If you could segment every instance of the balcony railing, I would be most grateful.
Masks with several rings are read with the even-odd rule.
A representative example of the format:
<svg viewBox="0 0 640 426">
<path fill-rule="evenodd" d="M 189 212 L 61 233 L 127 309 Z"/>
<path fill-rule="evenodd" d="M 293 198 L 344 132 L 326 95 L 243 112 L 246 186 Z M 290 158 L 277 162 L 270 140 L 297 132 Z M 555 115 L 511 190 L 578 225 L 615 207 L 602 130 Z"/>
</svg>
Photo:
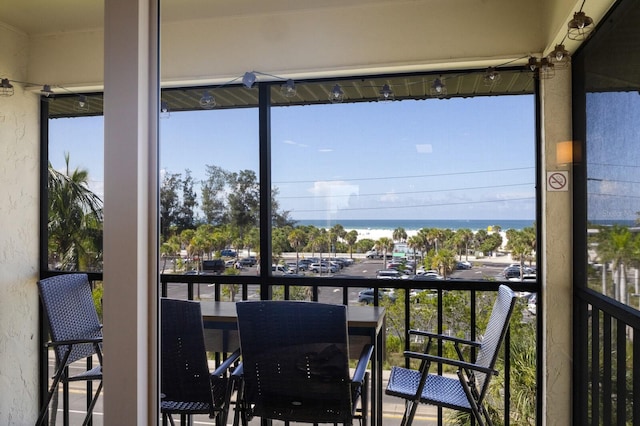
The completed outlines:
<svg viewBox="0 0 640 426">
<path fill-rule="evenodd" d="M 457 280 L 435 281 L 357 279 L 344 280 L 329 278 L 279 277 L 161 274 L 161 293 L 163 297 L 181 298 L 193 300 L 232 300 L 261 299 L 302 299 L 350 305 L 365 303 L 358 301 L 358 293 L 366 288 L 384 289 L 382 293 L 373 291 L 373 304 L 385 306 L 387 311 L 384 371 L 392 365 L 405 363 L 401 351 L 417 347 L 421 342 L 411 342 L 406 331 L 415 328 L 426 329 L 440 333 L 455 333 L 460 337 L 471 339 L 479 338 L 500 283 L 495 281 L 463 281 Z M 525 296 L 517 304 L 510 331 L 506 337 L 497 367 L 501 374 L 493 382 L 495 389 L 492 393 L 490 405 L 494 408 L 497 418 L 496 425 L 525 424 L 541 424 L 540 408 L 541 376 L 540 366 L 541 342 L 538 316 L 529 311 Z M 414 424 L 419 425 L 466 424 L 475 424 L 464 419 L 455 420 L 453 411 L 424 406 Z M 398 423 L 403 409 L 402 401 L 383 395 L 377 405 L 382 404 L 385 425 Z M 539 291 L 537 283 L 510 283 L 514 291 L 524 294 Z M 529 364 L 526 371 L 520 371 L 524 362 Z M 91 279 L 100 280 L 100 275 L 94 275 Z M 438 348 L 438 353 L 442 354 L 445 348 Z M 518 403 L 526 398 L 524 406 Z M 45 370 L 42 377 L 47 378 Z"/>
<path fill-rule="evenodd" d="M 574 326 L 575 352 L 574 367 L 575 386 L 574 399 L 574 414 L 575 424 L 586 425 L 640 425 L 640 347 L 640 339 L 635 340 L 635 334 L 640 331 L 640 312 L 592 290 L 576 288 L 574 300 L 575 305 Z"/>
</svg>

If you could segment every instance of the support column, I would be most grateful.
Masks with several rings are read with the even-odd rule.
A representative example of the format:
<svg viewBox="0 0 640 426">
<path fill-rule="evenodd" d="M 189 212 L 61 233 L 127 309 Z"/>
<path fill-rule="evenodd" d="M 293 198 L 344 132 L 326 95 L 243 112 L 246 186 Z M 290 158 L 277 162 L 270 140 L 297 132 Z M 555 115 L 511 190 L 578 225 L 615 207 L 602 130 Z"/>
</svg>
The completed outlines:
<svg viewBox="0 0 640 426">
<path fill-rule="evenodd" d="M 105 89 L 104 102 L 105 122 L 104 269 L 104 425 L 147 425 L 158 424 L 158 346 L 157 342 L 158 306 L 158 143 L 157 127 L 159 87 L 158 44 L 158 0 L 105 0 Z"/>
<path fill-rule="evenodd" d="M 538 297 L 538 303 L 541 303 L 538 315 L 542 315 L 543 363 L 544 370 L 542 399 L 543 405 L 543 424 L 562 426 L 571 425 L 572 387 L 572 270 L 573 266 L 572 231 L 572 172 L 570 163 L 558 157 L 557 143 L 572 140 L 571 91 L 571 75 L 570 68 L 557 70 L 553 78 L 541 81 L 543 149 L 542 182 L 543 223 L 538 225 L 542 230 L 542 242 L 539 246 L 543 254 L 542 297 Z M 549 172 L 561 172 L 557 179 L 553 178 L 551 187 L 548 181 Z M 567 180 L 565 186 L 561 186 L 562 178 L 566 174 Z"/>
</svg>

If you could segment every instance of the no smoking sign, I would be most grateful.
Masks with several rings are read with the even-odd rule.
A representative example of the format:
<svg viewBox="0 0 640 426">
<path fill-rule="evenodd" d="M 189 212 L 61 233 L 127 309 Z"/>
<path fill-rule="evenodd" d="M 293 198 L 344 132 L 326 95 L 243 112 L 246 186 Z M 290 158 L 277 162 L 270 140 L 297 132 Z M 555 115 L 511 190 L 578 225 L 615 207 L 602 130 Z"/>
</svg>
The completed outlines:
<svg viewBox="0 0 640 426">
<path fill-rule="evenodd" d="M 547 172 L 547 191 L 552 192 L 564 191 L 568 191 L 568 171 L 554 171 L 552 172 Z"/>
</svg>

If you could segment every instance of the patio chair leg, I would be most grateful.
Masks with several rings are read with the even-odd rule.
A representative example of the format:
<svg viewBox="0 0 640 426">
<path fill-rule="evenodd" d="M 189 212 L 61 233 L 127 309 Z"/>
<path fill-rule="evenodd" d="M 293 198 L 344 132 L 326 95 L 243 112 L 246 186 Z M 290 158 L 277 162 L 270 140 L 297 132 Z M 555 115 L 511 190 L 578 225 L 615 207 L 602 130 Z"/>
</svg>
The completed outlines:
<svg viewBox="0 0 640 426">
<path fill-rule="evenodd" d="M 88 425 L 91 421 L 92 415 L 93 410 L 96 404 L 102 388 L 102 381 L 99 382 L 98 388 L 88 408 L 87 407 L 87 412 L 83 425 L 84 426 Z"/>
<path fill-rule="evenodd" d="M 402 419 L 401 426 L 411 426 L 419 403 L 417 401 L 407 400 L 405 406 L 405 412 Z"/>
</svg>

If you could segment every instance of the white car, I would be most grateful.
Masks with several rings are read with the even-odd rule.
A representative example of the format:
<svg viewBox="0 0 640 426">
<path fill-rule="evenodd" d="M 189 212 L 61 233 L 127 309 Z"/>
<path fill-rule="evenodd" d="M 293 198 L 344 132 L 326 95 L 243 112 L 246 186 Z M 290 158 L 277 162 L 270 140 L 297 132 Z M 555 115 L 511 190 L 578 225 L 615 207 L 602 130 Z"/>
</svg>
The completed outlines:
<svg viewBox="0 0 640 426">
<path fill-rule="evenodd" d="M 328 272 L 333 273 L 337 272 L 337 270 L 336 266 L 329 264 L 322 262 L 324 263 L 313 263 L 309 265 L 309 271 L 319 273 L 324 273 Z"/>
<path fill-rule="evenodd" d="M 379 279 L 407 279 L 410 277 L 400 271 L 393 269 L 387 269 L 385 270 L 381 270 L 377 271 L 376 278 Z"/>
</svg>

